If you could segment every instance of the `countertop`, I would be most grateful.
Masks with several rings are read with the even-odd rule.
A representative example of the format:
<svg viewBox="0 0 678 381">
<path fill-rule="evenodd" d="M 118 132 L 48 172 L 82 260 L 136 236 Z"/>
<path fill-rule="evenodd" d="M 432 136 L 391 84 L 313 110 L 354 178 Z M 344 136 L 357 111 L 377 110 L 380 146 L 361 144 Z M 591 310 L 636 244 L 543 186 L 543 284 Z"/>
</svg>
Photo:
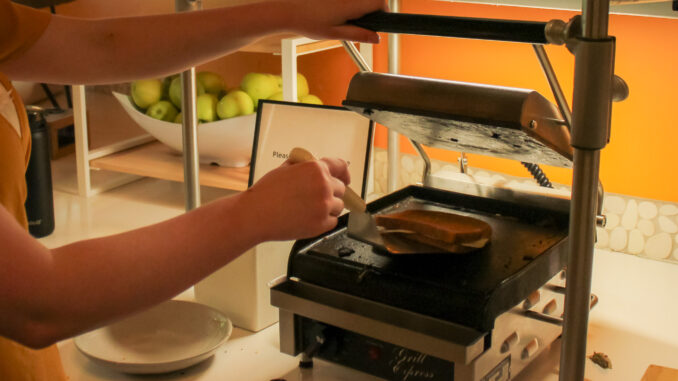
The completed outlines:
<svg viewBox="0 0 678 381">
<path fill-rule="evenodd" d="M 649 365 L 655 364 L 678 369 L 678 301 L 675 297 L 678 287 L 678 265 L 596 249 L 592 290 L 601 300 L 591 313 L 588 340 L 588 352 L 598 351 L 608 354 L 613 363 L 613 370 L 603 370 L 587 359 L 586 378 L 596 381 L 616 380 L 640 380 Z M 278 352 L 278 324 L 256 333 L 235 328 L 232 336 L 210 359 L 189 369 L 168 374 L 153 376 L 133 376 L 121 374 L 92 363 L 77 350 L 72 340 L 62 341 L 59 345 L 65 369 L 71 381 L 108 380 L 215 380 L 264 381 L 282 378 L 288 381 L 297 380 L 376 380 L 376 378 L 345 368 L 317 360 L 314 369 L 302 372 L 297 368 L 298 359 Z M 174 216 L 183 212 L 183 199 L 181 184 L 149 179 L 145 179 L 87 199 L 74 196 L 65 192 L 55 191 L 56 232 L 40 241 L 48 247 L 55 247 L 75 240 L 116 233 Z M 518 376 L 517 380 L 557 380 L 559 346 L 557 341 Z M 222 194 L 208 189 L 203 195 L 205 202 Z M 191 291 L 180 295 L 180 299 L 192 299 Z"/>
<path fill-rule="evenodd" d="M 587 353 L 604 352 L 610 357 L 614 368 L 605 371 L 587 359 L 586 378 L 593 381 L 639 381 L 650 364 L 655 364 L 678 369 L 678 304 L 669 299 L 678 287 L 678 266 L 605 251 L 596 251 L 593 289 L 601 300 L 591 313 L 587 349 Z M 236 328 L 231 338 L 217 352 L 213 358 L 186 370 L 158 376 L 133 376 L 120 374 L 92 363 L 77 350 L 71 339 L 59 344 L 64 366 L 72 381 L 115 380 L 191 380 L 214 381 L 218 380 L 263 381 L 278 379 L 292 380 L 355 381 L 370 381 L 379 379 L 359 372 L 315 359 L 314 370 L 299 370 L 298 359 L 279 352 L 278 325 L 276 324 L 256 333 Z M 514 380 L 521 381 L 558 381 L 559 357 L 559 341 L 556 341 Z M 189 301 L 193 295 L 187 291 L 178 298 Z M 668 298 L 662 300 L 661 292 Z"/>
<path fill-rule="evenodd" d="M 191 368 L 167 374 L 139 376 L 126 375 L 94 364 L 78 351 L 71 339 L 58 344 L 66 371 L 72 381 L 83 381 L 106 380 L 115 381 L 130 380 L 167 380 L 186 381 L 190 380 L 213 381 L 237 380 L 242 381 L 264 381 L 282 379 L 289 381 L 301 380 L 306 381 L 375 381 L 381 379 L 350 369 L 315 359 L 314 369 L 299 369 L 297 358 L 283 354 L 278 351 L 278 325 L 276 324 L 257 333 L 235 329 L 232 338 L 220 348 L 213 357 Z M 620 381 L 630 380 L 639 381 L 650 364 L 658 364 L 674 368 L 678 367 L 678 346 L 652 340 L 617 328 L 592 323 L 589 330 L 588 352 L 601 351 L 609 355 L 613 364 L 613 369 L 604 370 L 587 360 L 586 378 L 593 381 L 615 380 Z M 558 381 L 559 342 L 557 341 L 517 377 L 515 381 Z"/>
</svg>

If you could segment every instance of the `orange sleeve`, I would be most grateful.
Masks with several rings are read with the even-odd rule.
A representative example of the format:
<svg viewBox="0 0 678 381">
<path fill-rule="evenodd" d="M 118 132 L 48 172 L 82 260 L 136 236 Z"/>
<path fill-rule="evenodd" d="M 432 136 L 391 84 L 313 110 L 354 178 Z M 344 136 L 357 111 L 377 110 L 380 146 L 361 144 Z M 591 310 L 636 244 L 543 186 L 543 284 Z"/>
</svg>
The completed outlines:
<svg viewBox="0 0 678 381">
<path fill-rule="evenodd" d="M 20 54 L 28 49 L 42 34 L 48 25 L 52 15 L 49 13 L 13 3 L 8 0 L 0 0 L 0 61 L 6 60 Z"/>
</svg>

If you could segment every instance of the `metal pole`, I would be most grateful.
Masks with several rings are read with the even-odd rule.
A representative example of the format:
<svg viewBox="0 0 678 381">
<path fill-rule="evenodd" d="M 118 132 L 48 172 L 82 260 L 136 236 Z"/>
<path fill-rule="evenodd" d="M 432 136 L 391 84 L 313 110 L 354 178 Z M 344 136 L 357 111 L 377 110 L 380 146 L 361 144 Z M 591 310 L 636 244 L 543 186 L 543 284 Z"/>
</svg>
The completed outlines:
<svg viewBox="0 0 678 381">
<path fill-rule="evenodd" d="M 533 44 L 533 48 L 536 54 L 544 73 L 551 88 L 558 107 L 563 117 L 567 124 L 567 128 L 571 131 L 572 125 L 572 118 L 570 109 L 561 87 L 543 45 Z"/>
<path fill-rule="evenodd" d="M 387 189 L 388 193 L 395 191 L 398 187 L 399 170 L 400 160 L 400 143 L 399 134 L 389 128 L 388 133 L 387 155 L 388 159 Z M 399 74 L 400 70 L 400 38 L 399 34 L 390 33 L 388 37 L 389 38 L 388 49 L 388 72 L 394 74 Z M 389 0 L 389 5 L 391 12 L 396 13 L 400 11 L 400 0 Z"/>
<path fill-rule="evenodd" d="M 361 72 L 372 72 L 371 68 L 363 56 L 358 50 L 353 42 L 347 41 L 342 41 L 342 44 L 349 55 Z"/>
<path fill-rule="evenodd" d="M 567 273 L 567 282 L 565 302 L 565 316 L 562 340 L 560 364 L 560 381 L 579 381 L 584 380 L 588 321 L 589 315 L 595 229 L 597 192 L 600 151 L 575 149 L 574 154 L 574 168 L 570 223 L 570 243 Z"/>
<path fill-rule="evenodd" d="M 199 159 L 198 161 L 197 123 L 198 125 L 195 99 L 196 95 L 195 69 L 193 67 L 181 73 L 182 91 L 182 135 L 184 176 L 185 192 L 185 210 L 189 211 L 200 206 Z M 175 10 L 178 12 L 187 12 L 201 9 L 202 5 L 200 0 L 175 0 Z"/>
<path fill-rule="evenodd" d="M 549 60 L 543 45 L 533 44 L 533 47 L 545 75 L 554 95 L 557 104 L 570 132 L 572 131 L 572 114 L 556 75 Z M 604 197 L 604 189 L 602 184 L 599 180 L 598 187 L 597 226 L 605 226 L 605 220 L 603 215 L 602 217 L 602 205 Z M 626 97 L 622 95 L 619 99 L 625 99 Z M 622 80 L 622 85 L 626 85 L 625 84 Z M 628 93 L 628 89 L 626 89 L 626 93 Z"/>
<path fill-rule="evenodd" d="M 560 363 L 560 381 L 580 381 L 584 379 L 586 360 L 586 348 L 596 221 L 596 203 L 598 191 L 600 152 L 607 142 L 611 99 L 611 87 L 613 72 L 613 45 L 607 37 L 607 23 L 609 15 L 609 0 L 583 0 L 582 7 L 583 34 L 580 48 L 575 48 L 575 85 L 573 105 L 573 127 L 574 164 L 570 222 L 570 238 L 565 305 L 565 315 Z M 607 61 L 600 61 L 600 47 L 608 48 L 607 53 L 602 55 Z M 589 42 L 602 44 L 593 48 Z"/>
</svg>

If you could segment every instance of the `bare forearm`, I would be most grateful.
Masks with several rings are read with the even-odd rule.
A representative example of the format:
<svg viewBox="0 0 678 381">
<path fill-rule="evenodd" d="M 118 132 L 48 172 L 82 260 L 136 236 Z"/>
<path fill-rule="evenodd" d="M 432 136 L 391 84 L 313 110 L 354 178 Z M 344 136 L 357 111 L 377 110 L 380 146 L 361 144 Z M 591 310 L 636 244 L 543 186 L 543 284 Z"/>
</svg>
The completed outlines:
<svg viewBox="0 0 678 381">
<path fill-rule="evenodd" d="M 173 296 L 235 258 L 258 243 L 271 240 L 288 240 L 315 236 L 336 226 L 337 218 L 344 207 L 341 197 L 349 180 L 346 162 L 338 159 L 323 159 L 318 161 L 295 164 L 286 163 L 262 177 L 252 188 L 229 198 L 225 198 L 165 222 L 118 235 L 74 243 L 50 251 L 30 236 L 4 208 L 0 207 L 0 309 L 0 336 L 6 336 L 30 346 L 39 347 L 95 327 Z"/>
<path fill-rule="evenodd" d="M 24 299 L 24 306 L 47 342 L 71 336 L 172 297 L 238 256 L 260 240 L 256 235 L 256 229 L 251 227 L 241 206 L 236 202 L 238 195 L 233 198 L 219 200 L 215 204 L 149 227 L 113 236 L 79 242 L 52 250 L 51 260 L 44 270 L 45 276 L 40 285 L 40 291 L 33 291 L 29 299 Z"/>
<path fill-rule="evenodd" d="M 141 78 L 155 77 L 178 72 L 184 69 L 225 55 L 266 35 L 286 31 L 290 22 L 287 16 L 289 10 L 276 1 L 227 8 L 214 9 L 186 14 L 171 14 L 98 20 L 75 19 L 66 17 L 54 16 L 43 36 L 30 50 L 16 60 L 4 63 L 2 69 L 12 78 L 54 83 L 94 84 L 123 82 Z M 25 66 L 25 62 L 40 62 L 40 70 Z"/>
</svg>

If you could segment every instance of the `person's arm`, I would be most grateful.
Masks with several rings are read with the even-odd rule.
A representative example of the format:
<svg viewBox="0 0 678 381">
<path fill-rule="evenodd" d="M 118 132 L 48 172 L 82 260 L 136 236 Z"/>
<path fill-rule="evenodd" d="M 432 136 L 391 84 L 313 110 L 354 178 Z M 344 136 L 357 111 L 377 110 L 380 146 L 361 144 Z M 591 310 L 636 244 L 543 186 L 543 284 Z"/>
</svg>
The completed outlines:
<svg viewBox="0 0 678 381">
<path fill-rule="evenodd" d="M 78 242 L 50 250 L 32 238 L 18 225 L 4 208 L 0 207 L 0 314 L 0 334 L 32 347 L 41 347 L 96 327 L 174 296 L 235 258 L 249 248 L 263 241 L 293 239 L 317 235 L 334 227 L 344 205 L 340 198 L 349 180 L 346 163 L 340 160 L 325 160 L 282 166 L 266 175 L 249 190 L 214 202 L 165 222 L 117 235 Z"/>
<path fill-rule="evenodd" d="M 0 70 L 12 79 L 46 83 L 83 84 L 95 84 L 116 83 L 171 74 L 230 53 L 266 35 L 289 32 L 301 34 L 313 38 L 341 39 L 376 43 L 379 37 L 377 33 L 346 24 L 347 20 L 355 19 L 367 13 L 385 8 L 385 0 L 271 0 L 265 2 L 185 13 L 104 19 L 79 19 L 54 15 L 43 35 L 27 52 L 12 60 L 0 63 Z"/>
</svg>

